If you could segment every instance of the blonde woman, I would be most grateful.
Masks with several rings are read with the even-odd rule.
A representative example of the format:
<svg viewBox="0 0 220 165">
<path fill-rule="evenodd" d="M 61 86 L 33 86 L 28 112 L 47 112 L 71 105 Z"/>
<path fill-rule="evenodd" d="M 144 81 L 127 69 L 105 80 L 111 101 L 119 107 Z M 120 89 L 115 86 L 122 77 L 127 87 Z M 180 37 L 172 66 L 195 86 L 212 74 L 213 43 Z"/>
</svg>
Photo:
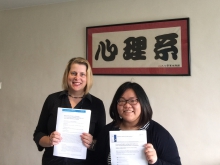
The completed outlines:
<svg viewBox="0 0 220 165">
<path fill-rule="evenodd" d="M 68 165 L 72 164 L 81 165 L 88 165 L 93 164 L 93 148 L 96 141 L 97 136 L 106 123 L 106 119 L 104 106 L 103 101 L 89 93 L 92 86 L 93 81 L 93 77 L 91 68 L 89 63 L 86 59 L 79 57 L 75 58 L 72 58 L 68 63 L 64 72 L 62 84 L 63 90 L 49 95 L 45 101 L 40 115 L 39 120 L 34 133 L 34 140 L 37 146 L 39 151 L 44 150 L 42 161 L 42 165 Z M 81 136 L 82 143 L 88 148 L 86 160 L 67 158 L 63 157 L 59 157 L 53 156 L 53 146 L 59 144 L 62 139 L 62 136 L 59 132 L 55 131 L 57 114 L 58 107 L 68 108 L 85 109 L 91 109 L 91 117 L 90 124 L 89 133 L 83 133 Z"/>
</svg>

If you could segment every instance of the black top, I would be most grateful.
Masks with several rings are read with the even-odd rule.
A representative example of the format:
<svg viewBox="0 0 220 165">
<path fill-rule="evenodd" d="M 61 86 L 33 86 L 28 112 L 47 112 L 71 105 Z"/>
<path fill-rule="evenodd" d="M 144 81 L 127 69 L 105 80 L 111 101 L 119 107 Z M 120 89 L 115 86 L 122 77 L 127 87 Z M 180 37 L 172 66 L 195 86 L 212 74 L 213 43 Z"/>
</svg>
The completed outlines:
<svg viewBox="0 0 220 165">
<path fill-rule="evenodd" d="M 72 108 L 68 98 L 68 94 L 67 91 L 59 91 L 61 92 L 54 93 L 48 96 L 45 101 L 39 118 L 38 124 L 35 131 L 33 135 L 34 136 L 34 140 L 37 146 L 39 151 L 41 151 L 45 149 L 43 156 L 43 160 L 47 160 L 49 161 L 53 159 L 57 162 L 65 159 L 65 163 L 67 161 L 71 161 L 72 163 L 77 162 L 75 163 L 86 162 L 81 160 L 73 159 L 61 158 L 53 156 L 53 147 L 45 147 L 45 148 L 39 145 L 39 141 L 43 136 L 47 136 L 51 134 L 56 128 L 56 123 L 58 107 L 67 108 Z M 89 132 L 93 137 L 93 139 L 96 139 L 99 133 L 106 123 L 105 109 L 102 100 L 101 100 L 90 94 L 88 94 L 73 108 L 80 109 L 87 109 L 91 110 L 91 116 Z M 93 151 L 87 150 L 87 160 L 91 160 L 89 159 L 93 157 Z M 50 164 L 48 163 L 42 163 L 45 164 Z M 53 165 L 56 163 L 52 163 Z M 83 164 L 85 163 L 80 163 Z"/>
<path fill-rule="evenodd" d="M 146 131 L 147 133 L 147 143 L 151 143 L 154 147 L 157 153 L 158 160 L 157 161 L 154 165 L 181 165 L 181 163 L 177 147 L 175 142 L 173 138 L 167 130 L 155 121 L 151 120 L 149 124 L 149 126 Z M 111 122 L 103 128 L 97 140 L 96 149 L 96 165 L 108 165 L 108 155 L 110 151 L 109 140 L 109 131 L 112 130 L 119 130 L 119 128 L 118 127 L 114 127 L 114 122 Z"/>
</svg>

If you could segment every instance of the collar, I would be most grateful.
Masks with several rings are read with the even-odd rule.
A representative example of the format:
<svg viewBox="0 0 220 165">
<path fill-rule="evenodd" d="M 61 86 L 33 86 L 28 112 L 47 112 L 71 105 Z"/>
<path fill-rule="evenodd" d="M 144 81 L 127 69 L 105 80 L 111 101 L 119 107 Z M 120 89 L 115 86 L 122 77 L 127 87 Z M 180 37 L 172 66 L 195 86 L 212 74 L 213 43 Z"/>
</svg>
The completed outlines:
<svg viewBox="0 0 220 165">
<path fill-rule="evenodd" d="M 150 122 L 149 120 L 149 122 L 139 129 L 140 130 L 147 130 L 149 128 Z"/>
<path fill-rule="evenodd" d="M 62 91 L 61 90 L 59 97 L 68 97 L 68 91 L 66 90 Z M 82 98 L 85 99 L 83 98 L 88 99 L 91 103 L 92 101 L 92 97 L 90 93 L 87 94 Z"/>
<path fill-rule="evenodd" d="M 147 130 L 149 128 L 150 122 L 150 121 L 146 123 L 143 127 L 139 128 L 139 130 Z M 119 127 L 116 129 L 121 130 Z"/>
</svg>

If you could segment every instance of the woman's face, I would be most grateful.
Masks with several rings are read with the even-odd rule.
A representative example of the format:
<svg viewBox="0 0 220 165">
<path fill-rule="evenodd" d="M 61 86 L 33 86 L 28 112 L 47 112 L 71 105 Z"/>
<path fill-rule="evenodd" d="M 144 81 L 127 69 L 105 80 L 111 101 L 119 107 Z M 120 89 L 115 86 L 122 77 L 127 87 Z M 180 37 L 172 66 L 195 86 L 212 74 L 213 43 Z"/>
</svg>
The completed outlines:
<svg viewBox="0 0 220 165">
<path fill-rule="evenodd" d="M 67 79 L 69 88 L 69 92 L 84 92 L 84 89 L 87 83 L 86 66 L 82 64 L 77 64 L 75 63 L 71 65 L 70 70 L 68 74 L 68 78 Z"/>
<path fill-rule="evenodd" d="M 125 101 L 130 100 L 127 103 L 126 101 L 124 105 L 121 105 L 117 104 L 117 108 L 119 116 L 121 116 L 123 118 L 123 122 L 127 122 L 131 124 L 133 123 L 134 125 L 138 123 L 140 117 L 141 111 L 141 107 L 139 102 L 137 100 L 137 103 L 136 102 L 137 97 L 135 93 L 132 89 L 127 89 L 123 94 L 119 100 L 123 102 L 123 101 L 127 100 Z M 132 105 L 128 103 L 129 102 L 132 102 L 137 104 L 134 105 Z"/>
</svg>

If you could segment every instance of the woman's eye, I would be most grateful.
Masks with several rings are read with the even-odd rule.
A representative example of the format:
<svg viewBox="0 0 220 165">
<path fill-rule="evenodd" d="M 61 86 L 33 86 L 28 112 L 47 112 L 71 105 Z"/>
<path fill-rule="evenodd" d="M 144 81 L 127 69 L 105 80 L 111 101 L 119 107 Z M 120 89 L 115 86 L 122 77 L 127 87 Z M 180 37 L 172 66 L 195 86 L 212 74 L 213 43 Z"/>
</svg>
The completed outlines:
<svg viewBox="0 0 220 165">
<path fill-rule="evenodd" d="M 86 76 L 83 72 L 81 75 L 81 77 L 85 77 Z"/>
<path fill-rule="evenodd" d="M 71 76 L 72 75 L 76 76 L 76 72 L 71 72 Z"/>
</svg>

